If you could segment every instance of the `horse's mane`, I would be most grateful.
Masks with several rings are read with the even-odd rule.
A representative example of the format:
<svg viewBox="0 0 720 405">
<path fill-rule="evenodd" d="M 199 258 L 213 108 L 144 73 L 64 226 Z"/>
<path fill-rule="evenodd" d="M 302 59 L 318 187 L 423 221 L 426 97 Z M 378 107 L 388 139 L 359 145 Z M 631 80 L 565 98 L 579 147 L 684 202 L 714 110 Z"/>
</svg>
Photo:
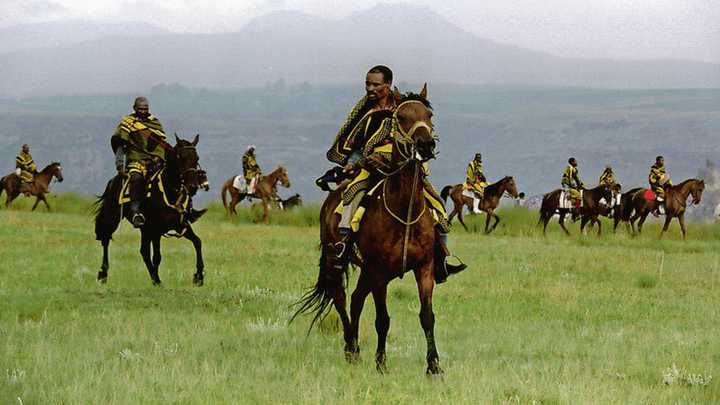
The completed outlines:
<svg viewBox="0 0 720 405">
<path fill-rule="evenodd" d="M 676 185 L 672 186 L 672 189 L 676 189 L 678 190 L 685 186 L 687 183 L 694 182 L 698 182 L 703 181 L 695 178 L 694 178 L 690 178 Z"/>
<path fill-rule="evenodd" d="M 46 172 L 52 168 L 52 167 L 58 165 L 56 166 L 61 166 L 60 162 L 57 162 L 55 161 L 46 166 L 41 172 L 42 173 Z"/>
<path fill-rule="evenodd" d="M 505 176 L 496 182 L 491 184 L 486 187 L 486 190 L 490 190 L 494 192 L 495 190 L 499 188 L 500 184 L 512 177 L 513 176 Z"/>
<path fill-rule="evenodd" d="M 417 101 L 421 102 L 424 106 L 430 109 L 432 109 L 432 105 L 429 100 L 423 97 L 419 94 L 411 92 L 406 92 L 408 93 L 403 94 L 401 98 L 400 103 L 402 103 L 408 101 Z"/>
</svg>

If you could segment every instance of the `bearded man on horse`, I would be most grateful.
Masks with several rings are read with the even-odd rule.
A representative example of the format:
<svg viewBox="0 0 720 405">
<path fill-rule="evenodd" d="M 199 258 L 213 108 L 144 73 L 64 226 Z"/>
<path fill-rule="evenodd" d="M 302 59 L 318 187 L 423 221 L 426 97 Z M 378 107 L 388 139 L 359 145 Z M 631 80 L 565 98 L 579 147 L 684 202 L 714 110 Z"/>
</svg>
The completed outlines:
<svg viewBox="0 0 720 405">
<path fill-rule="evenodd" d="M 134 112 L 122 118 L 111 138 L 111 146 L 115 156 L 115 162 L 117 171 L 124 179 L 120 197 L 121 202 L 130 202 L 129 206 L 131 222 L 136 229 L 145 225 L 145 218 L 141 210 L 141 202 L 146 192 L 146 179 L 162 167 L 165 162 L 165 154 L 167 146 L 166 136 L 161 123 L 158 118 L 150 113 L 148 100 L 144 97 L 136 97 L 133 107 Z"/>
<path fill-rule="evenodd" d="M 657 203 L 657 209 L 653 213 L 656 217 L 664 213 L 665 187 L 673 186 L 664 166 L 664 156 L 657 156 L 655 163 L 651 166 L 648 179 L 651 190 L 655 193 Z"/>
<path fill-rule="evenodd" d="M 487 180 L 483 172 L 483 165 L 481 153 L 476 153 L 474 158 L 468 165 L 466 173 L 465 188 L 473 193 L 473 213 L 478 214 L 482 212 L 479 207 L 480 202 L 483 200 L 485 187 L 488 185 Z"/>
<path fill-rule="evenodd" d="M 36 165 L 30 152 L 29 145 L 23 144 L 20 152 L 16 157 L 16 175 L 21 179 L 21 188 L 27 197 L 29 195 L 29 186 L 34 182 L 34 176 L 38 173 Z"/>
<path fill-rule="evenodd" d="M 258 179 L 261 174 L 261 170 L 257 162 L 255 154 L 255 145 L 249 145 L 246 150 L 242 158 L 243 177 L 245 177 L 247 194 L 251 195 L 255 193 L 255 186 Z"/>
<path fill-rule="evenodd" d="M 338 231 L 340 239 L 335 245 L 336 254 L 335 267 L 345 268 L 349 259 L 349 249 L 353 232 L 351 224 L 366 193 L 384 177 L 383 171 L 392 168 L 392 138 L 393 114 L 397 106 L 391 90 L 393 73 L 387 66 L 379 65 L 368 70 L 365 83 L 366 95 L 356 103 L 338 133 L 327 155 L 328 160 L 343 167 L 342 172 L 343 176 L 351 180 L 342 194 L 342 211 Z M 435 213 L 438 246 L 434 247 L 438 257 L 435 261 L 437 282 L 443 282 L 451 274 L 461 271 L 467 266 L 463 264 L 455 265 L 447 263 L 446 257 L 452 256 L 447 247 L 447 236 L 449 229 L 444 204 L 427 179 L 429 169 L 424 165 L 423 184 L 426 198 Z M 328 173 L 336 172 L 332 169 Z"/>
</svg>

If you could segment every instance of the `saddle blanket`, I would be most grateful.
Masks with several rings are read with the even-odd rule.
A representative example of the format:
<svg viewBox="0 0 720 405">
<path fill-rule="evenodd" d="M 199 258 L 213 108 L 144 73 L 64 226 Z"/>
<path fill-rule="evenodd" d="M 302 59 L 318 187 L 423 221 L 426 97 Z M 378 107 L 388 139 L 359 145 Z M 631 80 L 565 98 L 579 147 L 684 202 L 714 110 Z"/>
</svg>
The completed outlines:
<svg viewBox="0 0 720 405">
<path fill-rule="evenodd" d="M 572 195 L 567 191 L 562 189 L 560 194 L 559 201 L 559 207 L 557 208 L 564 209 L 571 209 L 575 208 L 574 204 L 570 197 Z M 582 207 L 582 204 L 583 190 L 580 191 L 581 202 L 580 207 Z"/>
<path fill-rule="evenodd" d="M 243 176 L 242 175 L 238 175 L 234 178 L 233 183 L 233 187 L 239 191 L 241 193 L 246 193 L 247 189 L 247 185 Z"/>
<path fill-rule="evenodd" d="M 464 188 L 463 187 L 462 195 L 469 198 L 473 199 L 477 198 L 475 194 L 475 193 L 468 189 Z"/>
</svg>

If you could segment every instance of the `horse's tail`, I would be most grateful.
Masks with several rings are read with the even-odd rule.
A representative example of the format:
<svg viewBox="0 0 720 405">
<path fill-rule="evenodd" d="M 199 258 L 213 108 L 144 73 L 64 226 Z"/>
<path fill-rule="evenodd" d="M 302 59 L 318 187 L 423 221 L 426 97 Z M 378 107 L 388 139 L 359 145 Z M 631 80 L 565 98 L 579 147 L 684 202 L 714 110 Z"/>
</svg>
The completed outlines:
<svg viewBox="0 0 720 405">
<path fill-rule="evenodd" d="M 221 198 L 223 205 L 227 211 L 228 206 L 227 205 L 226 194 L 228 191 L 228 182 L 225 182 L 221 190 Z"/>
<path fill-rule="evenodd" d="M 93 204 L 93 209 L 95 216 L 95 229 L 96 239 L 101 241 L 111 239 L 112 235 L 117 228 L 121 220 L 120 215 L 120 205 L 118 199 L 122 183 L 122 179 L 118 176 L 108 181 L 105 191 L 97 199 Z"/>
<path fill-rule="evenodd" d="M 454 186 L 452 185 L 446 185 L 441 191 L 441 197 L 443 200 L 443 202 L 447 202 L 447 198 L 452 190 Z"/>
<path fill-rule="evenodd" d="M 339 193 L 333 191 L 321 210 L 321 255 L 319 263 L 319 272 L 317 281 L 313 287 L 302 296 L 298 302 L 294 304 L 298 309 L 289 321 L 291 322 L 299 315 L 305 313 L 310 313 L 314 314 L 308 332 L 312 329 L 315 324 L 325 318 L 331 309 L 331 305 L 336 297 L 345 295 L 345 290 L 348 270 L 347 265 L 341 271 L 333 266 L 334 259 L 330 256 L 335 254 L 334 250 L 329 246 L 330 236 L 328 230 L 335 204 L 329 203 L 333 198 L 334 194 L 338 194 L 334 199 L 339 201 Z"/>
<path fill-rule="evenodd" d="M 551 207 L 551 198 L 554 193 L 550 191 L 550 193 L 543 195 L 540 210 L 539 209 L 540 214 L 539 218 L 538 225 L 542 224 L 543 222 L 553 215 L 557 207 Z"/>
</svg>

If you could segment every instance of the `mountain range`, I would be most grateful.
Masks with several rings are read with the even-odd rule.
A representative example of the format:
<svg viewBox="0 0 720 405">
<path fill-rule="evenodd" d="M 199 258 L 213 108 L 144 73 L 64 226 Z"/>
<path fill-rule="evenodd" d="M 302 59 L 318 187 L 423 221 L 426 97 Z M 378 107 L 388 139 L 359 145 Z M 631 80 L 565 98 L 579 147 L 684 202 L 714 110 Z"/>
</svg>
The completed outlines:
<svg viewBox="0 0 720 405">
<path fill-rule="evenodd" d="M 483 39 L 463 30 L 425 7 L 382 4 L 337 20 L 324 19 L 299 12 L 276 12 L 257 18 L 234 32 L 213 34 L 173 33 L 151 26 L 133 23 L 103 24 L 79 21 L 30 26 L 11 27 L 0 30 L 0 93 L 12 96 L 60 94 L 92 94 L 114 92 L 142 92 L 159 83 L 181 83 L 186 86 L 219 89 L 259 86 L 282 79 L 289 83 L 331 84 L 361 82 L 365 72 L 370 66 L 381 63 L 392 67 L 399 81 L 464 84 L 610 88 L 720 88 L 720 64 L 678 60 L 622 61 L 618 60 L 566 58 Z"/>
</svg>

